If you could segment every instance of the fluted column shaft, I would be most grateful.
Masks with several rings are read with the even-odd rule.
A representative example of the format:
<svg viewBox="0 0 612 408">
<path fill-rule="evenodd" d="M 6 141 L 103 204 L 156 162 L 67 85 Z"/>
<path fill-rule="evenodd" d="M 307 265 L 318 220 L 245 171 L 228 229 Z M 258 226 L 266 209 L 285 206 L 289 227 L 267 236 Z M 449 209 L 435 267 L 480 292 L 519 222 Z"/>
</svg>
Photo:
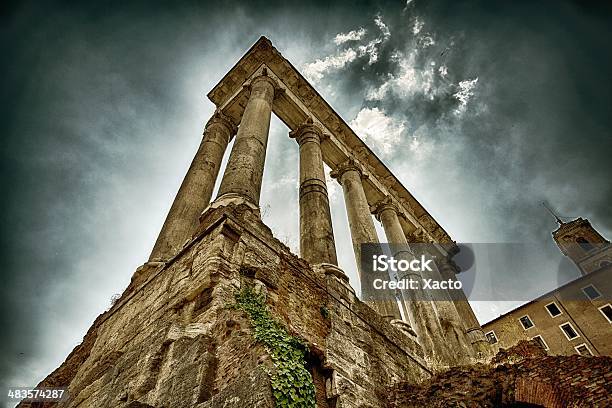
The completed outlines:
<svg viewBox="0 0 612 408">
<path fill-rule="evenodd" d="M 362 284 L 362 299 L 384 317 L 388 319 L 400 319 L 401 317 L 397 303 L 394 299 L 375 299 L 371 292 L 372 288 L 364 287 L 363 283 L 372 281 L 372 279 L 364 279 L 363 275 L 361 259 L 361 244 L 370 243 L 379 243 L 378 238 L 371 214 L 370 209 L 365 193 L 362 182 L 362 174 L 359 168 L 351 164 L 346 164 L 341 166 L 332 173 L 332 177 L 337 178 L 343 188 L 352 241 L 358 270 Z"/>
<path fill-rule="evenodd" d="M 195 232 L 199 224 L 199 217 L 210 201 L 223 157 L 230 139 L 236 133 L 236 127 L 231 120 L 218 111 L 207 123 L 201 143 L 171 207 L 149 258 L 149 261 L 166 260 L 176 254 Z"/>
<path fill-rule="evenodd" d="M 300 255 L 312 264 L 324 263 L 337 265 L 337 259 L 326 183 L 321 148 L 322 131 L 309 120 L 289 135 L 296 139 L 299 145 L 300 161 L 299 167 L 300 171 L 299 203 L 300 215 Z"/>
<path fill-rule="evenodd" d="M 219 190 L 217 201 L 222 199 L 238 197 L 258 206 L 260 196 L 272 109 L 275 90 L 275 83 L 270 77 L 263 75 L 254 79 L 250 86 L 250 95 L 244 111 L 236 137 Z"/>
</svg>

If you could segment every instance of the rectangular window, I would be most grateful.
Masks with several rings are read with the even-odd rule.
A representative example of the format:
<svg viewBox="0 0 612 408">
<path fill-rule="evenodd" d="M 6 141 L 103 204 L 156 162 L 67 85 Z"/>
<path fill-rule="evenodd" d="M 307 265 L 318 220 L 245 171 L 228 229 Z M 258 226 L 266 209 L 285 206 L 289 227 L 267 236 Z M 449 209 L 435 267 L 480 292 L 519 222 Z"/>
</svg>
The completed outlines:
<svg viewBox="0 0 612 408">
<path fill-rule="evenodd" d="M 494 332 L 495 331 L 491 331 L 487 333 L 486 332 L 486 337 L 490 344 L 495 344 L 499 341 L 498 340 Z"/>
<path fill-rule="evenodd" d="M 528 315 L 522 316 L 519 320 L 524 329 L 526 330 L 531 328 L 534 327 L 534 324 Z"/>
<path fill-rule="evenodd" d="M 580 336 L 578 334 L 574 329 L 573 326 L 568 322 L 559 326 L 563 333 L 564 333 L 568 340 L 572 340 Z"/>
<path fill-rule="evenodd" d="M 599 307 L 599 310 L 607 320 L 610 323 L 612 323 L 612 306 L 609 304 Z"/>
<path fill-rule="evenodd" d="M 538 335 L 532 338 L 532 340 L 534 340 L 538 343 L 539 343 L 541 347 L 545 350 L 549 350 L 549 348 L 548 346 L 541 335 Z"/>
<path fill-rule="evenodd" d="M 562 313 L 558 306 L 557 306 L 555 302 L 553 302 L 551 303 L 546 305 L 545 307 L 550 315 L 552 316 L 550 317 L 555 317 L 561 315 Z"/>
<path fill-rule="evenodd" d="M 587 297 L 591 300 L 597 299 L 597 298 L 601 297 L 601 293 L 597 290 L 595 286 L 591 284 L 583 288 L 582 289 L 582 290 Z"/>
<path fill-rule="evenodd" d="M 575 347 L 575 349 L 578 353 L 579 354 L 585 356 L 591 356 L 593 355 L 589 349 L 586 344 L 583 343 Z"/>
</svg>

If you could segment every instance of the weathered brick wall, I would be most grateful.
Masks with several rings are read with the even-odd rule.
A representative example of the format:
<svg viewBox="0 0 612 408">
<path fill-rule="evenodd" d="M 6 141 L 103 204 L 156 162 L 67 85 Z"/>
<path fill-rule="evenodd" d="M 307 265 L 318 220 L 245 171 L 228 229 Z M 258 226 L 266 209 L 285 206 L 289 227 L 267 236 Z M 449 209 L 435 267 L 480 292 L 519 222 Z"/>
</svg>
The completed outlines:
<svg viewBox="0 0 612 408">
<path fill-rule="evenodd" d="M 303 339 L 310 347 L 309 362 L 315 385 L 318 407 L 354 407 L 358 406 L 385 407 L 386 389 L 396 382 L 414 382 L 429 377 L 416 342 L 383 320 L 357 298 L 343 280 L 323 273 L 292 254 L 282 243 L 272 237 L 271 231 L 249 211 L 239 207 L 234 209 L 220 209 L 209 212 L 203 221 L 197 236 L 168 264 L 151 264 L 137 271 L 130 285 L 112 308 L 98 318 L 84 339 L 62 365 L 42 382 L 41 386 L 68 386 L 69 400 L 56 405 L 60 407 L 241 407 L 272 407 L 273 403 L 269 378 L 260 366 L 271 367 L 271 360 L 263 346 L 255 342 L 250 321 L 244 312 L 228 307 L 234 303 L 234 294 L 245 284 L 253 285 L 266 294 L 268 307 L 291 333 Z"/>
<path fill-rule="evenodd" d="M 549 356 L 534 343 L 522 341 L 515 347 L 500 352 L 490 365 L 481 365 L 452 369 L 435 377 L 420 386 L 405 384 L 395 387 L 390 394 L 389 405 L 396 408 L 427 407 L 495 407 L 521 403 L 527 403 L 539 405 L 549 408 L 588 407 L 603 407 L 612 405 L 612 358 L 607 357 L 563 356 Z"/>
</svg>

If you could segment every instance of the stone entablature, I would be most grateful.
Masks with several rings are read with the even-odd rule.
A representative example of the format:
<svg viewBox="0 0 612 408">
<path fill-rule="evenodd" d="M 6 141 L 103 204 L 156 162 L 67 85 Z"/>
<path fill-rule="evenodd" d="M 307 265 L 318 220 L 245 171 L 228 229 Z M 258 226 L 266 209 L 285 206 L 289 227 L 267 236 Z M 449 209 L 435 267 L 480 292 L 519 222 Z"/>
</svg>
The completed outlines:
<svg viewBox="0 0 612 408">
<path fill-rule="evenodd" d="M 311 118 L 322 130 L 328 136 L 321 144 L 324 161 L 333 171 L 349 159 L 355 160 L 367 177 L 363 183 L 365 193 L 370 203 L 375 203 L 389 196 L 401 210 L 402 227 L 407 235 L 419 230 L 423 240 L 440 244 L 440 250 L 444 252 L 444 247 L 452 252 L 454 245 L 450 237 L 425 209 L 399 181 L 383 163 L 328 104 L 298 71 L 275 49 L 267 38 L 261 37 L 251 48 L 209 93 L 208 97 L 216 105 L 219 110 L 239 124 L 248 96 L 248 84 L 265 70 L 279 85 L 280 91 L 273 102 L 273 111 L 290 129 L 295 130 L 307 119 Z"/>
<path fill-rule="evenodd" d="M 449 236 L 294 68 L 274 48 L 263 36 L 209 94 L 217 109 L 204 135 L 203 140 L 166 220 L 149 259 L 151 262 L 170 259 L 193 237 L 194 229 L 208 212 L 227 206 L 245 205 L 258 214 L 269 134 L 271 115 L 275 114 L 290 128 L 289 137 L 295 138 L 299 147 L 300 191 L 299 198 L 300 220 L 300 255 L 313 266 L 324 264 L 332 265 L 339 271 L 324 168 L 324 163 L 331 167 L 331 176 L 342 185 L 358 275 L 362 282 L 366 282 L 361 259 L 361 245 L 380 243 L 372 216 L 373 212 L 384 225 L 387 241 L 406 244 L 417 242 L 433 243 L 432 255 L 441 261 L 450 257 L 457 249 Z M 407 298 L 405 293 L 388 289 L 384 296 L 370 285 L 362 285 L 362 300 L 388 320 L 403 320 L 415 330 L 428 358 L 443 364 L 456 363 L 456 358 L 469 358 L 483 355 L 476 343 L 483 343 L 484 335 L 472 336 L 471 332 L 480 328 L 472 322 L 469 305 L 459 305 L 449 302 L 436 306 L 427 289 L 421 291 L 429 301 L 421 303 Z M 236 135 L 216 197 L 212 202 L 210 192 L 215 184 L 228 140 Z M 381 280 L 390 279 L 387 272 L 381 273 Z M 465 351 L 461 354 L 453 351 L 458 347 Z M 432 278 L 442 277 L 437 273 Z"/>
</svg>

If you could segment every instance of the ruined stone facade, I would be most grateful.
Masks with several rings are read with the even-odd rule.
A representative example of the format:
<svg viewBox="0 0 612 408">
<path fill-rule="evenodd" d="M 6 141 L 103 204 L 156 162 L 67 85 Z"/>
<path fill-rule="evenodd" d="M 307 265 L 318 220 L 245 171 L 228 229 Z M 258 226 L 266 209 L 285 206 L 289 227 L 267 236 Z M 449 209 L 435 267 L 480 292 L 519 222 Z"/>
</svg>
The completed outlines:
<svg viewBox="0 0 612 408">
<path fill-rule="evenodd" d="M 374 225 L 374 217 L 382 223 L 389 242 L 404 244 L 419 242 L 432 243 L 438 264 L 435 273 L 446 279 L 456 279 L 457 268 L 449 259 L 457 248 L 449 236 L 296 70 L 266 39 L 261 37 L 208 95 L 217 109 L 207 124 L 200 146 L 175 199 L 149 259 L 133 276 L 131 283 L 111 309 L 98 317 L 82 342 L 59 368 L 39 385 L 68 387 L 68 399 L 57 405 L 64 407 L 272 407 L 285 397 L 302 406 L 311 406 L 291 384 L 275 382 L 279 375 L 291 382 L 292 373 L 282 369 L 286 348 L 291 358 L 302 357 L 317 407 L 386 407 L 389 388 L 399 383 L 419 384 L 444 367 L 471 363 L 487 356 L 490 348 L 466 298 L 434 303 L 426 293 L 417 301 L 404 296 L 391 300 L 358 299 L 337 259 L 323 164 L 327 164 L 344 192 L 355 256 L 360 258 L 360 244 L 379 241 Z M 270 120 L 273 112 L 288 126 L 300 152 L 300 257 L 291 253 L 260 219 L 259 204 Z M 235 138 L 217 196 L 212 200 L 213 189 L 228 142 Z M 237 298 L 247 290 L 252 298 L 243 309 L 238 307 Z M 280 353 L 269 345 L 280 340 Z"/>
</svg>

